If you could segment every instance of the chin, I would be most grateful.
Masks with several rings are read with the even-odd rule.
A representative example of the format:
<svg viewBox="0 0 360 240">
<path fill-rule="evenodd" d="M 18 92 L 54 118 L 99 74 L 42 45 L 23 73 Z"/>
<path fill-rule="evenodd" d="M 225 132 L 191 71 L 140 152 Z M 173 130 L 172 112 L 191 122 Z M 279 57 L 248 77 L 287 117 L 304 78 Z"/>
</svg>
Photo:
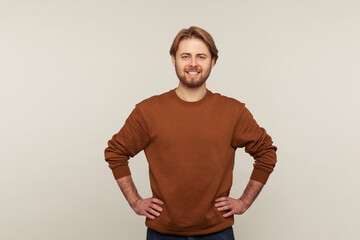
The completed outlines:
<svg viewBox="0 0 360 240">
<path fill-rule="evenodd" d="M 191 80 L 189 81 L 185 79 L 186 80 L 182 79 L 179 79 L 182 84 L 189 88 L 196 88 L 201 86 L 207 81 L 205 80 L 206 81 L 199 80 L 195 82 L 191 82 Z"/>
</svg>

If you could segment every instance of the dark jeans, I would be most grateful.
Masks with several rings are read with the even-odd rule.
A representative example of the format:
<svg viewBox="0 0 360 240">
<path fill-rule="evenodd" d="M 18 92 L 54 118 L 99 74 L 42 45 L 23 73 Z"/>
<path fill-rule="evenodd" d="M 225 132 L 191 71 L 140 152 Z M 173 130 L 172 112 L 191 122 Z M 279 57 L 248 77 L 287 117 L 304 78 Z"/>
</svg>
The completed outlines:
<svg viewBox="0 0 360 240">
<path fill-rule="evenodd" d="M 147 228 L 147 236 L 146 240 L 235 240 L 232 226 L 230 227 L 225 229 L 219 232 L 214 233 L 205 235 L 191 236 L 183 236 L 171 235 L 163 234 L 149 228 Z"/>
</svg>

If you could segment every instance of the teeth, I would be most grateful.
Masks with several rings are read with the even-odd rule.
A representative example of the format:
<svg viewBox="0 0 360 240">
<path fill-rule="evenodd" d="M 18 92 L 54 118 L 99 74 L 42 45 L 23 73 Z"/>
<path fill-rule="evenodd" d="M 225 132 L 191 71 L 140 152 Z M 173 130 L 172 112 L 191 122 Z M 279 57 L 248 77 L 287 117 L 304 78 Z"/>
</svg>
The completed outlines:
<svg viewBox="0 0 360 240">
<path fill-rule="evenodd" d="M 188 72 L 191 74 L 198 74 L 198 72 Z"/>
</svg>

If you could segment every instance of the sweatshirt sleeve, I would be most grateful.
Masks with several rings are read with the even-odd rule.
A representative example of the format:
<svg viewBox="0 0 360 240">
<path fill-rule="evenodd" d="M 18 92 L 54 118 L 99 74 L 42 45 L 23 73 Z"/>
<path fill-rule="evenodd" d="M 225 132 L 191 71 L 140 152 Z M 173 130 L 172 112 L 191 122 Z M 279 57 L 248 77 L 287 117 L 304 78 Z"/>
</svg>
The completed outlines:
<svg viewBox="0 0 360 240">
<path fill-rule="evenodd" d="M 233 136 L 232 141 L 232 146 L 236 148 L 241 148 L 245 147 L 245 152 L 251 155 L 254 159 L 253 170 L 250 179 L 266 184 L 269 176 L 272 172 L 274 168 L 277 161 L 276 151 L 277 147 L 272 144 L 273 142 L 271 137 L 267 133 L 265 129 L 259 126 L 248 109 L 246 108 L 243 102 L 238 113 Z"/>
<path fill-rule="evenodd" d="M 148 129 L 145 121 L 137 103 L 134 108 L 126 120 L 125 123 L 118 133 L 114 134 L 108 142 L 108 146 L 104 152 L 105 157 L 105 161 L 108 162 L 109 168 L 111 169 L 115 179 L 117 179 L 131 174 L 130 170 L 128 166 L 128 161 L 130 157 L 133 157 L 142 150 L 149 144 L 149 139 Z"/>
</svg>

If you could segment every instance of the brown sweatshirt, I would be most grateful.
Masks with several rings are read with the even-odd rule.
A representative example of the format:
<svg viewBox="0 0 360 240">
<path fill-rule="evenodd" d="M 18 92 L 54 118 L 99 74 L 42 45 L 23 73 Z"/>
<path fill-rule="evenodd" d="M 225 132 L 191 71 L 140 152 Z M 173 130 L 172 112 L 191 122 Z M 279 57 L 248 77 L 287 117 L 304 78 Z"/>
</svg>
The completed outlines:
<svg viewBox="0 0 360 240">
<path fill-rule="evenodd" d="M 238 100 L 207 90 L 206 94 L 201 100 L 194 102 L 183 101 L 176 93 L 174 88 L 167 92 L 147 98 L 137 104 L 126 120 L 124 126 L 108 142 L 108 146 L 105 150 L 105 159 L 108 163 L 115 179 L 123 177 L 131 174 L 128 165 L 129 158 L 144 150 L 149 166 L 150 183 L 153 196 L 163 201 L 161 214 L 153 220 L 146 217 L 145 226 L 162 233 L 187 236 L 213 233 L 234 225 L 234 216 L 226 218 L 222 216 L 226 211 L 219 212 L 215 206 L 215 199 L 225 196 L 229 196 L 232 180 L 235 153 L 236 149 L 245 147 L 245 151 L 255 159 L 250 179 L 258 181 L 265 184 L 276 163 L 276 146 L 272 145 L 272 140 L 263 127 L 259 126 L 248 109 Z"/>
</svg>

